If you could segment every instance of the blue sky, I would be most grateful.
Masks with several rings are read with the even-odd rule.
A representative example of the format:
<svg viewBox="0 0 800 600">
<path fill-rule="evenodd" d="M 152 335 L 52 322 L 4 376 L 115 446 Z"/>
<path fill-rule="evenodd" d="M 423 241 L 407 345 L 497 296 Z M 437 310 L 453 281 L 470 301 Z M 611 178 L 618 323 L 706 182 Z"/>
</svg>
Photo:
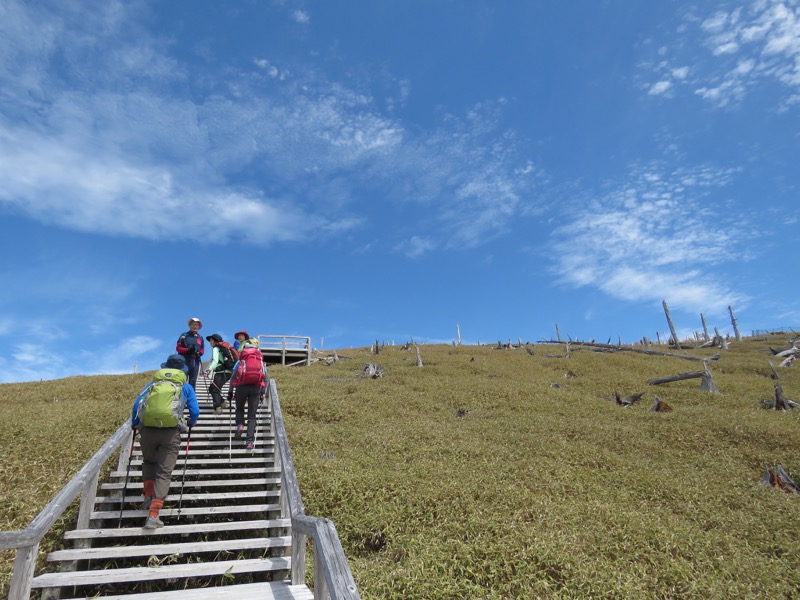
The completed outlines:
<svg viewBox="0 0 800 600">
<path fill-rule="evenodd" d="M 666 299 L 680 332 L 699 330 L 701 312 L 710 326 L 731 332 L 727 306 L 733 306 L 741 331 L 800 325 L 794 243 L 797 232 L 800 143 L 800 4 L 799 0 L 720 2 L 601 0 L 501 2 L 478 0 L 221 1 L 5 0 L 0 5 L 0 243 L 4 289 L 0 314 L 0 382 L 153 369 L 169 354 L 191 315 L 203 319 L 203 332 L 306 335 L 326 349 L 396 342 L 452 342 L 458 323 L 464 343 L 554 338 L 556 322 L 565 337 L 631 342 L 668 331 L 661 304 Z"/>
</svg>

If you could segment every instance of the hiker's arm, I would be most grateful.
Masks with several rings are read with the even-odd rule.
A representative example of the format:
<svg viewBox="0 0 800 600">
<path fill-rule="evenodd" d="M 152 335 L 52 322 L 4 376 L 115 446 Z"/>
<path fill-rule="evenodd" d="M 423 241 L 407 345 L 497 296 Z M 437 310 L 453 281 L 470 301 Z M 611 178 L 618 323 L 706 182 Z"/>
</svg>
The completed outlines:
<svg viewBox="0 0 800 600">
<path fill-rule="evenodd" d="M 187 383 L 183 385 L 183 391 L 187 399 L 187 406 L 189 410 L 189 426 L 191 427 L 195 425 L 199 417 L 200 411 L 195 391 L 193 387 Z"/>
<path fill-rule="evenodd" d="M 146 392 L 151 384 L 147 384 L 137 397 L 133 405 L 132 410 L 132 414 L 131 423 L 133 427 L 139 426 L 140 422 L 138 416 L 138 411 L 139 405 Z"/>
</svg>

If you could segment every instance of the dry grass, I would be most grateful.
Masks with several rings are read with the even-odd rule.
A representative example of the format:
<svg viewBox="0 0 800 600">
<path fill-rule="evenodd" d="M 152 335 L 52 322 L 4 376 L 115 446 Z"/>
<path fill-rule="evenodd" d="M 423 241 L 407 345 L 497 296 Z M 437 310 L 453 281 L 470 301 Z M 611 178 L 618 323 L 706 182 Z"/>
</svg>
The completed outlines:
<svg viewBox="0 0 800 600">
<path fill-rule="evenodd" d="M 574 347 L 568 359 L 562 346 L 536 346 L 533 353 L 477 347 L 421 346 L 424 368 L 416 367 L 416 353 L 392 346 L 376 356 L 364 348 L 338 352 L 348 357 L 329 367 L 319 363 L 306 368 L 271 368 L 279 389 L 307 513 L 331 518 L 337 527 L 363 598 L 800 598 L 797 525 L 800 520 L 800 498 L 759 485 L 766 465 L 780 464 L 800 479 L 798 410 L 786 413 L 760 409 L 760 401 L 774 397 L 767 346 L 785 347 L 785 336 L 766 341 L 750 340 L 735 344 L 710 366 L 721 395 L 702 392 L 697 379 L 652 387 L 645 380 L 701 368 L 700 363 L 628 352 L 604 353 Z M 45 503 L 118 426 L 148 375 L 133 377 L 75 378 L 53 382 L 0 386 L 0 486 L 4 508 L 0 513 L 4 529 L 24 527 Z M 800 401 L 800 377 L 796 368 L 780 370 L 785 396 Z M 625 409 L 608 400 L 615 393 L 646 392 L 636 405 Z M 378 379 L 359 379 L 364 363 L 382 364 L 386 375 Z M 666 415 L 650 412 L 655 393 L 675 409 Z M 706 357 L 714 351 L 693 349 L 688 353 Z M 73 405 L 94 412 L 75 415 Z M 9 565 L 1 564 L 6 581 Z"/>
</svg>

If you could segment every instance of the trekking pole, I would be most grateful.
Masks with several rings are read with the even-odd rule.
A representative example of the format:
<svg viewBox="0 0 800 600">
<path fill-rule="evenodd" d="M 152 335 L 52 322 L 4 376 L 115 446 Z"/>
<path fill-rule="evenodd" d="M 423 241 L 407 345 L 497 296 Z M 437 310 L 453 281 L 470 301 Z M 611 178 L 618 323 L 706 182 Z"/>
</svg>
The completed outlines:
<svg viewBox="0 0 800 600">
<path fill-rule="evenodd" d="M 176 515 L 179 519 L 181 511 L 182 499 L 184 489 L 186 472 L 187 469 L 189 452 L 191 433 L 192 427 L 190 426 L 188 430 L 187 438 L 185 455 L 184 466 L 181 484 L 181 490 L 179 498 L 179 504 L 177 514 Z"/>
<path fill-rule="evenodd" d="M 121 529 L 123 509 L 124 510 L 125 499 L 131 466 L 132 459 L 135 439 L 136 437 L 137 429 L 133 427 L 133 430 L 128 461 L 125 479 L 122 492 L 118 529 Z"/>
<path fill-rule="evenodd" d="M 232 406 L 233 402 L 233 396 L 231 392 L 231 388 L 229 387 L 228 397 L 229 415 L 229 466 L 232 465 L 232 444 L 233 422 L 232 414 L 233 408 Z"/>
</svg>

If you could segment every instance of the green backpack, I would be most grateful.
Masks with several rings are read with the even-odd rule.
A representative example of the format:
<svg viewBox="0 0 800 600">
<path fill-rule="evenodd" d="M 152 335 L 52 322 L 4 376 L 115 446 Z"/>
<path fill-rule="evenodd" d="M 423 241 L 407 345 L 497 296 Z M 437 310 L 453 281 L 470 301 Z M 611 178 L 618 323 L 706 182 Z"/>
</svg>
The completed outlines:
<svg viewBox="0 0 800 600">
<path fill-rule="evenodd" d="M 187 428 L 183 418 L 184 404 L 182 397 L 182 388 L 187 379 L 186 375 L 182 370 L 165 368 L 157 371 L 147 392 L 140 402 L 137 413 L 140 421 L 144 426 L 162 428 L 176 427 Z"/>
</svg>

